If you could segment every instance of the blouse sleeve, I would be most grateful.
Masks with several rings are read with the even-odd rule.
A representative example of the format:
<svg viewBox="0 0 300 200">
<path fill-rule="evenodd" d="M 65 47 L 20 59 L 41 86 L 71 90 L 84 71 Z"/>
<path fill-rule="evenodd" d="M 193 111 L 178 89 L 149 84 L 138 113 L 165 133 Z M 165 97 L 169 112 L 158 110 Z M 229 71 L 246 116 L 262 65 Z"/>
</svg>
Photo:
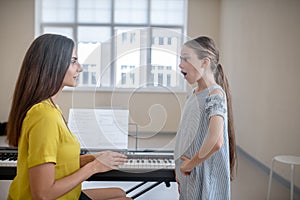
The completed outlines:
<svg viewBox="0 0 300 200">
<path fill-rule="evenodd" d="M 28 134 L 28 143 L 29 147 L 28 154 L 28 166 L 29 168 L 43 163 L 50 162 L 56 163 L 57 157 L 57 149 L 59 148 L 58 143 L 59 137 L 59 133 L 57 124 L 57 120 L 54 112 L 50 110 L 47 106 L 39 105 L 31 109 L 26 122 Z"/>
<path fill-rule="evenodd" d="M 227 112 L 227 107 L 225 98 L 224 94 L 223 96 L 219 94 L 214 94 L 207 97 L 205 103 L 205 112 L 208 114 L 209 118 L 216 115 L 222 116 L 225 120 L 225 116 Z"/>
</svg>

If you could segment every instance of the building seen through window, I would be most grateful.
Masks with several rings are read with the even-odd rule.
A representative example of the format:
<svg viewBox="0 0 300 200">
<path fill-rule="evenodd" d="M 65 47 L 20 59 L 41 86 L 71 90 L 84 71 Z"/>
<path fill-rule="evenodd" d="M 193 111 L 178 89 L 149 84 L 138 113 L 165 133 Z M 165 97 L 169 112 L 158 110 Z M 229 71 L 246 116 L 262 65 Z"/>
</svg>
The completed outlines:
<svg viewBox="0 0 300 200">
<path fill-rule="evenodd" d="M 186 0 L 67 0 L 63 1 L 57 0 L 36 0 L 36 34 L 51 33 L 56 33 L 68 36 L 76 42 L 77 46 L 78 59 L 82 66 L 83 71 L 79 79 L 79 87 L 108 88 L 133 88 L 144 87 L 148 88 L 167 87 L 180 90 L 184 90 L 183 78 L 180 73 L 179 64 L 179 51 L 184 41 L 186 8 Z"/>
</svg>

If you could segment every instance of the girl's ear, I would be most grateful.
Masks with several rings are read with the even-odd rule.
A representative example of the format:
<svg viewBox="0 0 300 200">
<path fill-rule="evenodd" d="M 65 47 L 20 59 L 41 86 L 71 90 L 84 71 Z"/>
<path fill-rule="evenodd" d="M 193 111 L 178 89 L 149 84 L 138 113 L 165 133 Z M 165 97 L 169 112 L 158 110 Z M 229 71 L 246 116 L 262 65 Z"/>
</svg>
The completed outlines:
<svg viewBox="0 0 300 200">
<path fill-rule="evenodd" d="M 202 62 L 202 67 L 205 68 L 209 66 L 210 66 L 210 59 L 207 57 L 206 57 L 202 59 L 203 63 Z"/>
</svg>

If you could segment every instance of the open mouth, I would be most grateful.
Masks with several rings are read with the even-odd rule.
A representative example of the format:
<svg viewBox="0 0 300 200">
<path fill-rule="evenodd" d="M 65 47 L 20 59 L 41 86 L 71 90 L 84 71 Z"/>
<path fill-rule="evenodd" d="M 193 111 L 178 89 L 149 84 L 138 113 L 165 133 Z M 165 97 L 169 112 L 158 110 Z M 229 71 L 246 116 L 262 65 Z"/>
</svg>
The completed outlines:
<svg viewBox="0 0 300 200">
<path fill-rule="evenodd" d="M 187 73 L 182 71 L 181 72 L 185 77 L 187 74 Z"/>
</svg>

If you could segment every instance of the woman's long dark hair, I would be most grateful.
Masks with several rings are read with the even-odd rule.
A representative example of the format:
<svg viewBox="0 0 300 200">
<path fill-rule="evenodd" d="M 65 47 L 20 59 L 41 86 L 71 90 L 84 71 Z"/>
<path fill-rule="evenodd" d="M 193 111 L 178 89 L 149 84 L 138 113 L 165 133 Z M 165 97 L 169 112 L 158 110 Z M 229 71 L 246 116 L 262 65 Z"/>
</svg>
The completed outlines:
<svg viewBox="0 0 300 200">
<path fill-rule="evenodd" d="M 231 95 L 227 78 L 225 74 L 222 66 L 219 62 L 219 52 L 213 40 L 208 37 L 203 36 L 189 41 L 184 44 L 190 48 L 194 49 L 196 54 L 197 54 L 199 59 L 203 59 L 204 57 L 208 57 L 211 61 L 211 68 L 214 73 L 214 76 L 217 83 L 219 85 L 222 87 L 226 94 L 227 101 L 228 119 L 228 129 L 229 147 L 230 163 L 231 181 L 234 177 L 234 169 L 236 165 L 237 156 L 236 153 L 236 149 L 235 132 L 233 122 L 233 113 L 232 108 Z"/>
<path fill-rule="evenodd" d="M 17 147 L 19 138 L 20 137 L 22 124 L 27 112 L 33 105 L 49 98 L 57 93 L 60 89 L 62 85 L 64 77 L 69 67 L 74 46 L 74 42 L 70 39 L 64 36 L 52 34 L 44 34 L 35 39 L 27 51 L 22 64 L 17 82 L 15 88 L 12 104 L 8 120 L 7 131 L 7 137 L 9 145 L 12 146 Z"/>
</svg>

